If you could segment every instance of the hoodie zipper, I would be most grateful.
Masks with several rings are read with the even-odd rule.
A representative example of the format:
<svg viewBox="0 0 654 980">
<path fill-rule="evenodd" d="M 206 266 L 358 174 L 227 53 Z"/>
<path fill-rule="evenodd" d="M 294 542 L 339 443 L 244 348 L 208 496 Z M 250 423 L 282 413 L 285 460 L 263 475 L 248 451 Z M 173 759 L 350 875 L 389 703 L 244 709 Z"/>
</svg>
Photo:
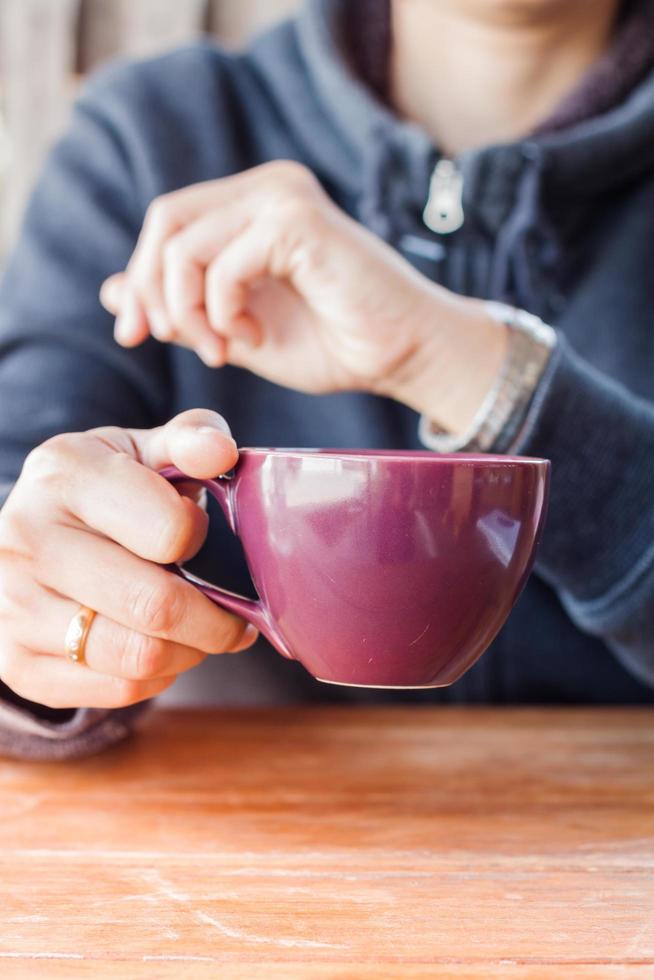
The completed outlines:
<svg viewBox="0 0 654 980">
<path fill-rule="evenodd" d="M 456 231 L 463 225 L 464 215 L 462 203 L 463 189 L 463 175 L 453 160 L 442 158 L 436 164 L 431 175 L 428 196 L 423 212 L 423 221 L 430 230 L 438 234 L 449 234 Z"/>
</svg>

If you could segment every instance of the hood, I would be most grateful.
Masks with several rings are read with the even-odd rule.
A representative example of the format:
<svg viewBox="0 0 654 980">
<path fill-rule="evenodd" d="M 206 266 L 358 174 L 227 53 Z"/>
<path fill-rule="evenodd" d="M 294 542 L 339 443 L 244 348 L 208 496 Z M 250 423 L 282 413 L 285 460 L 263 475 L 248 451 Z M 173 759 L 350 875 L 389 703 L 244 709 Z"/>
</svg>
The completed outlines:
<svg viewBox="0 0 654 980">
<path fill-rule="evenodd" d="M 380 101 L 356 74 L 347 58 L 347 44 L 345 40 L 347 0 L 308 0 L 295 20 L 283 23 L 252 41 L 249 51 L 285 126 L 298 144 L 299 152 L 323 182 L 340 197 L 344 195 L 355 200 L 357 214 L 366 224 L 379 210 L 369 198 L 371 189 L 379 185 L 381 170 L 391 169 L 404 187 L 412 189 L 416 202 L 425 196 L 436 150 L 424 129 L 400 119 Z M 387 200 L 384 210 L 388 212 L 410 203 L 408 199 L 391 203 Z"/>
<path fill-rule="evenodd" d="M 348 46 L 344 38 L 348 0 L 307 0 L 297 17 L 254 41 L 251 52 L 287 124 L 315 169 L 325 180 L 356 196 L 364 193 L 383 155 L 393 177 L 401 176 L 413 188 L 416 203 L 424 202 L 432 167 L 439 154 L 428 134 L 419 126 L 399 119 L 358 77 L 347 59 Z M 537 135 L 514 143 L 494 145 L 466 152 L 457 161 L 465 177 L 464 192 L 468 204 L 482 206 L 486 193 L 498 198 L 497 177 L 503 173 L 512 186 L 522 170 L 536 160 L 547 184 L 560 195 L 595 195 L 632 180 L 654 167 L 654 70 L 647 76 L 619 105 L 606 112 L 553 133 Z"/>
<path fill-rule="evenodd" d="M 487 274 L 470 279 L 466 266 L 473 252 L 464 257 L 454 235 L 429 235 L 421 219 L 440 151 L 423 128 L 400 118 L 374 95 L 348 62 L 346 37 L 348 0 L 307 0 L 299 15 L 253 42 L 250 53 L 286 128 L 297 142 L 299 152 L 333 196 L 372 231 L 404 253 L 422 271 L 457 291 L 513 303 L 546 318 L 556 318 L 565 306 L 570 249 L 567 245 L 586 226 L 594 198 L 616 190 L 654 169 L 654 70 L 649 70 L 615 107 L 578 122 L 518 140 L 463 152 L 454 162 L 461 176 L 465 242 L 492 242 Z M 648 5 L 648 17 L 654 19 L 653 0 L 640 0 Z"/>
</svg>

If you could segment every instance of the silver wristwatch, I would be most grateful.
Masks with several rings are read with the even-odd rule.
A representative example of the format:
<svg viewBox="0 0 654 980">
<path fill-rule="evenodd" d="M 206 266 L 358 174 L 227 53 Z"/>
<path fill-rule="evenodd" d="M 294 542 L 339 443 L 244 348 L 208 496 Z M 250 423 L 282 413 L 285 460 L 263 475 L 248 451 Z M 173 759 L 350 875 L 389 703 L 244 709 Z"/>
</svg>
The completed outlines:
<svg viewBox="0 0 654 980">
<path fill-rule="evenodd" d="M 452 435 L 422 415 L 419 424 L 419 439 L 425 447 L 438 453 L 468 452 L 481 453 L 506 450 L 506 445 L 497 445 L 501 435 L 516 428 L 510 423 L 523 417 L 544 373 L 556 343 L 556 332 L 539 318 L 520 309 L 499 302 L 489 301 L 484 305 L 491 317 L 509 328 L 508 350 L 500 373 L 476 415 L 468 431 L 462 435 Z"/>
</svg>

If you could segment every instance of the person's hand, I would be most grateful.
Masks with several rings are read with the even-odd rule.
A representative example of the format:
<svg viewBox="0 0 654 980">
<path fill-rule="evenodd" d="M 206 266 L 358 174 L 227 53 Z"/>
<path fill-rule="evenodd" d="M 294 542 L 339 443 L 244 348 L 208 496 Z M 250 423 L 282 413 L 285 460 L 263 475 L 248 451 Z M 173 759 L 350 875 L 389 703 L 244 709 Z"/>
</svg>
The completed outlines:
<svg viewBox="0 0 654 980">
<path fill-rule="evenodd" d="M 160 198 L 151 205 L 128 269 L 104 282 L 101 301 L 116 316 L 115 337 L 125 347 L 141 343 L 149 335 L 194 349 L 209 366 L 236 364 L 279 384 L 312 393 L 362 389 L 398 398 L 420 410 L 438 409 L 439 421 L 454 422 L 462 415 L 460 390 L 450 411 L 457 370 L 466 372 L 458 388 L 464 389 L 463 414 L 472 414 L 493 380 L 504 350 L 501 330 L 480 314 L 477 302 L 455 296 L 421 275 L 394 250 L 337 208 L 307 169 L 292 162 L 275 162 L 226 178 L 192 186 Z M 422 404 L 425 391 L 430 404 Z"/>
<path fill-rule="evenodd" d="M 171 463 L 195 478 L 211 478 L 232 468 L 238 452 L 225 422 L 213 412 L 196 410 L 183 413 L 162 427 L 149 431 L 106 428 L 54 437 L 29 454 L 20 477 L 0 513 L 0 679 L 19 696 L 50 707 L 119 707 L 152 697 L 170 686 L 178 674 L 200 663 L 208 653 L 243 650 L 256 640 L 257 631 L 239 618 L 221 610 L 186 581 L 159 566 L 188 558 L 199 549 L 207 532 L 207 514 L 189 497 L 183 496 L 155 471 Z M 63 655 L 67 626 L 82 604 L 97 611 L 86 644 L 85 663 L 75 663 Z"/>
</svg>

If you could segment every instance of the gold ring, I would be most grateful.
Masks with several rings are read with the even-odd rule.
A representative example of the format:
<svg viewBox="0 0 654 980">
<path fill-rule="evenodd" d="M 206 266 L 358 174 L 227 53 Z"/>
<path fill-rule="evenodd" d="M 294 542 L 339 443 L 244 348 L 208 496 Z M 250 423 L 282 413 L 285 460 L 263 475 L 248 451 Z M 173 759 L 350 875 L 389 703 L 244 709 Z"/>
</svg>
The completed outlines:
<svg viewBox="0 0 654 980">
<path fill-rule="evenodd" d="M 84 663 L 86 643 L 91 626 L 96 615 L 95 611 L 85 606 L 81 606 L 71 620 L 67 629 L 65 639 L 65 654 L 72 661 L 80 664 Z"/>
</svg>

